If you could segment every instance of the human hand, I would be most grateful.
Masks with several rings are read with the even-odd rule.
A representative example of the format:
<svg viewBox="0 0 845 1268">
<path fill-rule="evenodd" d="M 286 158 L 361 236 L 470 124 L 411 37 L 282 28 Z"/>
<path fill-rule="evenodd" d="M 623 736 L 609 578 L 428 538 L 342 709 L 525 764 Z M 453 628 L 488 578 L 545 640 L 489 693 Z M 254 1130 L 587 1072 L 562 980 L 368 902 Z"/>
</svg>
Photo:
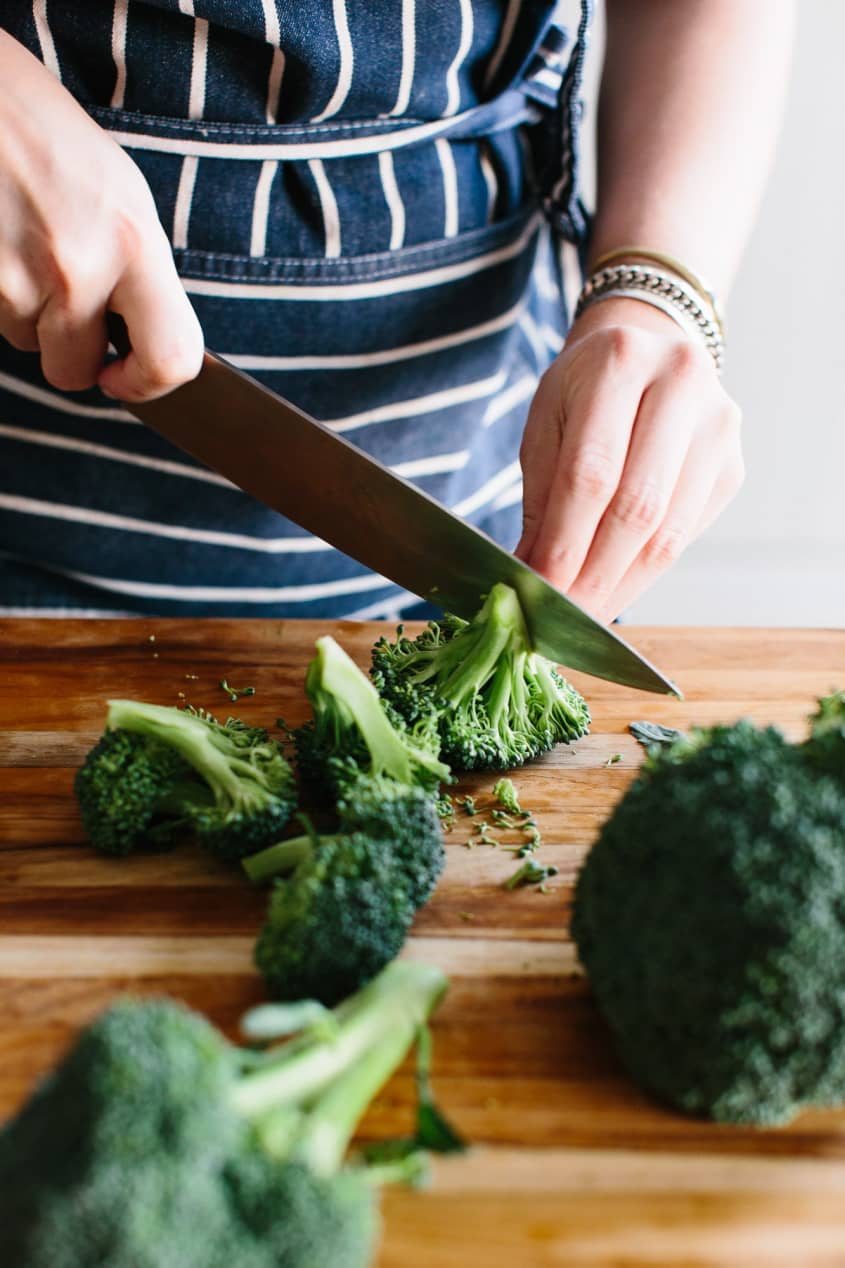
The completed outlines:
<svg viewBox="0 0 845 1268">
<path fill-rule="evenodd" d="M 542 378 L 531 406 L 520 455 L 524 479 L 523 532 L 516 554 L 598 618 L 609 622 L 649 586 L 720 513 L 737 492 L 745 475 L 739 437 L 740 411 L 722 387 L 708 352 L 662 313 L 635 299 L 607 299 L 590 307 L 574 325 L 563 350 Z"/>
<path fill-rule="evenodd" d="M 44 66 L 12 38 L 0 31 L 0 334 L 21 351 L 40 351 L 44 377 L 58 389 L 83 390 L 97 384 L 110 395 L 130 402 L 154 399 L 198 374 L 204 344 L 199 324 L 179 280 L 150 190 L 136 165 L 85 112 Z M 125 320 L 133 350 L 127 357 L 102 368 L 107 347 L 106 310 L 118 313 Z"/>
</svg>

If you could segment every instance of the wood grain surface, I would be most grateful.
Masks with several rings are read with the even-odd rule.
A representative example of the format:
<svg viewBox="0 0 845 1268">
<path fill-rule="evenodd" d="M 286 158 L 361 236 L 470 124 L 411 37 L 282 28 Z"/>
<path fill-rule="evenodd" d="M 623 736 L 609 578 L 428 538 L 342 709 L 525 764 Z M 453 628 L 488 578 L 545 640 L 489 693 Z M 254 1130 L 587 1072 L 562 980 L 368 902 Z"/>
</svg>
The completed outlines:
<svg viewBox="0 0 845 1268">
<path fill-rule="evenodd" d="M 799 735 L 816 696 L 845 681 L 845 632 L 630 628 L 625 636 L 684 688 L 684 702 L 638 693 L 572 674 L 592 705 L 592 735 L 513 775 L 524 804 L 534 810 L 544 839 L 540 858 L 560 868 L 545 892 L 502 888 L 515 863 L 502 848 L 467 847 L 473 820 L 460 817 L 446 839 L 449 863 L 439 890 L 418 921 L 406 954 L 440 964 L 453 982 L 435 1023 L 435 1079 L 438 1097 L 475 1147 L 466 1158 L 438 1161 L 429 1191 L 387 1193 L 380 1268 L 589 1268 L 644 1265 L 811 1268 L 845 1264 L 845 1111 L 810 1111 L 780 1130 L 731 1129 L 683 1118 L 650 1101 L 629 1082 L 615 1060 L 566 933 L 572 882 L 595 833 L 632 776 L 642 752 L 626 731 L 629 720 L 645 718 L 679 727 L 747 716 Z M 83 1024 L 120 992 L 174 993 L 231 1033 L 242 1010 L 263 996 L 250 956 L 266 895 L 194 848 L 118 861 L 99 857 L 86 845 L 72 794 L 73 772 L 102 729 L 107 698 L 124 695 L 172 705 L 188 702 L 271 726 L 279 714 L 295 725 L 307 715 L 302 680 L 317 635 L 332 632 L 363 666 L 381 626 L 339 622 L 219 621 L 0 621 L 0 1116 L 12 1112 Z M 414 1094 L 408 1066 L 386 1086 L 361 1128 L 369 1138 L 407 1131 Z M 231 706 L 219 681 L 255 685 L 255 696 Z M 457 790 L 489 798 L 493 776 L 464 778 Z"/>
</svg>

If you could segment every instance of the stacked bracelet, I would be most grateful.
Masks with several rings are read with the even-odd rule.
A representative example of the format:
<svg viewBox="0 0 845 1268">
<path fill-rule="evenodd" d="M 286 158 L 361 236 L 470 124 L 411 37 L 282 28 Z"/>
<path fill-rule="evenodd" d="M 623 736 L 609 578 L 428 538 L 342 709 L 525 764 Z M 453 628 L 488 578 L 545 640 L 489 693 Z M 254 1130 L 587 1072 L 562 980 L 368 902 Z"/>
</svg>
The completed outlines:
<svg viewBox="0 0 845 1268">
<path fill-rule="evenodd" d="M 717 370 L 721 372 L 724 356 L 724 340 L 718 314 L 696 289 L 680 276 L 656 268 L 629 263 L 599 269 L 591 275 L 582 289 L 575 311 L 575 319 L 590 306 L 605 299 L 621 297 L 638 299 L 660 309 L 688 333 L 693 333 L 702 340 L 713 359 Z"/>
<path fill-rule="evenodd" d="M 724 320 L 716 294 L 700 275 L 695 273 L 674 256 L 646 247 L 629 245 L 616 248 L 604 253 L 596 259 L 592 270 L 596 272 L 612 264 L 639 262 L 645 262 L 667 270 L 685 280 L 711 309 L 723 339 L 725 338 Z"/>
</svg>

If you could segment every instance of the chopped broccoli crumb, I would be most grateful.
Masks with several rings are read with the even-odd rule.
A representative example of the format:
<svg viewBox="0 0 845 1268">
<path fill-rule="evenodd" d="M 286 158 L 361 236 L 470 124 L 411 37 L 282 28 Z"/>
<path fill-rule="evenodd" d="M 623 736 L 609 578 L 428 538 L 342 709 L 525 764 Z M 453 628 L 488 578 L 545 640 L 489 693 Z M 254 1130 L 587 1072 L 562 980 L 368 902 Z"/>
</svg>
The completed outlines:
<svg viewBox="0 0 845 1268">
<path fill-rule="evenodd" d="M 543 866 L 535 860 L 529 858 L 509 879 L 505 884 L 506 890 L 512 890 L 525 885 L 539 884 L 558 873 L 558 869 L 555 865 Z"/>
<path fill-rule="evenodd" d="M 522 813 L 515 787 L 511 779 L 502 777 L 494 786 L 493 793 L 499 804 L 506 811 L 515 815 Z"/>
<path fill-rule="evenodd" d="M 248 686 L 239 689 L 229 685 L 226 679 L 220 680 L 219 686 L 229 695 L 230 702 L 237 702 L 238 698 L 254 696 L 256 690 L 254 686 Z"/>
</svg>

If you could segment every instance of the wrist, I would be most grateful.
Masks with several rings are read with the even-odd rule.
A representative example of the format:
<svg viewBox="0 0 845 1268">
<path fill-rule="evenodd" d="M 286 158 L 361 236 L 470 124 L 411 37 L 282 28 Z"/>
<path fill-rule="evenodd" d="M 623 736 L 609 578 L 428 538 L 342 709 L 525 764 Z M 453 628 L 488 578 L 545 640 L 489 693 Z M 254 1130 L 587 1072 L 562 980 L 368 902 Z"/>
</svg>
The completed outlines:
<svg viewBox="0 0 845 1268">
<path fill-rule="evenodd" d="M 660 310 L 634 298 L 612 297 L 590 305 L 573 322 L 566 340 L 569 346 L 596 330 L 617 326 L 633 326 L 644 330 L 677 338 L 685 333 L 670 316 Z"/>
</svg>

